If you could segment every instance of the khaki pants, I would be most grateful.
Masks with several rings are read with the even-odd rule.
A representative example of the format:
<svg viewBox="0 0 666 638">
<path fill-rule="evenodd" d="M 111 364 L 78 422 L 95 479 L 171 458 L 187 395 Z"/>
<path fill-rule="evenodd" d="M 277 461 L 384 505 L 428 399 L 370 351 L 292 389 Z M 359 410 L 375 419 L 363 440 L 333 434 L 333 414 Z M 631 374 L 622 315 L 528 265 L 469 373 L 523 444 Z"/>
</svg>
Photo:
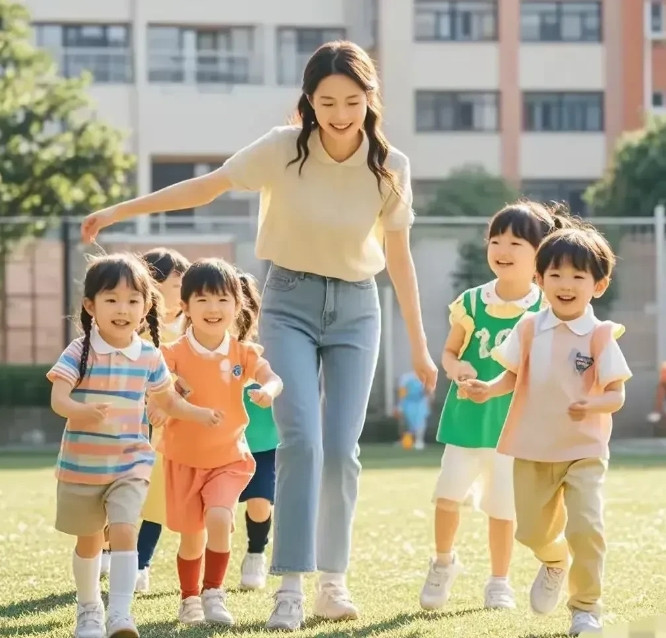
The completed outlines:
<svg viewBox="0 0 666 638">
<path fill-rule="evenodd" d="M 608 462 L 597 457 L 575 461 L 559 462 L 537 462 L 515 459 L 514 466 L 514 488 L 516 511 L 516 540 L 531 549 L 538 560 L 550 567 L 567 569 L 572 558 L 569 573 L 569 607 L 599 614 L 601 610 L 601 592 L 606 546 L 604 537 L 602 489 Z"/>
</svg>

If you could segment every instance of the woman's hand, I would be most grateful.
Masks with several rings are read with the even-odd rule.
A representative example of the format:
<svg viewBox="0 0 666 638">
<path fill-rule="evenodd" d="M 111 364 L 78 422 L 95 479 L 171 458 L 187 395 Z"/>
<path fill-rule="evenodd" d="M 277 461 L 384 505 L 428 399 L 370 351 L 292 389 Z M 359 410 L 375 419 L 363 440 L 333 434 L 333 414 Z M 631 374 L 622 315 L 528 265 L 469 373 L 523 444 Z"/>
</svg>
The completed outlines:
<svg viewBox="0 0 666 638">
<path fill-rule="evenodd" d="M 103 229 L 111 225 L 117 221 L 117 211 L 116 207 L 112 206 L 90 214 L 85 217 L 81 226 L 81 237 L 83 242 L 87 244 L 93 243 L 96 239 L 99 232 Z"/>
<path fill-rule="evenodd" d="M 428 394 L 434 393 L 436 386 L 438 375 L 438 369 L 425 346 L 412 353 L 412 365 L 415 373 L 424 386 Z"/>
</svg>

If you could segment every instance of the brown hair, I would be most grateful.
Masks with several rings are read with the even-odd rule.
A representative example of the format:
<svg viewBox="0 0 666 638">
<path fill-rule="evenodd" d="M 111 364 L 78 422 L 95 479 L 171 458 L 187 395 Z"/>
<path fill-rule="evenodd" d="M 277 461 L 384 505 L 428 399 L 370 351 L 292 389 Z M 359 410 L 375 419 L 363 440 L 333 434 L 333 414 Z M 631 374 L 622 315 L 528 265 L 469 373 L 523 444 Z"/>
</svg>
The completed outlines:
<svg viewBox="0 0 666 638">
<path fill-rule="evenodd" d="M 83 297 L 91 301 L 101 292 L 114 289 L 122 281 L 142 295 L 145 304 L 150 304 L 150 308 L 146 315 L 146 319 L 152 340 L 157 348 L 160 343 L 160 321 L 163 303 L 161 295 L 156 288 L 146 265 L 142 260 L 130 254 L 118 254 L 96 257 L 89 265 L 85 275 Z M 88 362 L 93 318 L 82 305 L 80 313 L 80 324 L 84 334 L 81 358 L 79 365 L 79 380 L 77 385 L 81 383 L 88 370 Z"/>
<path fill-rule="evenodd" d="M 308 141 L 312 131 L 316 132 L 319 126 L 310 100 L 322 80 L 331 75 L 342 74 L 354 81 L 366 93 L 368 104 L 367 111 L 363 127 L 369 142 L 367 165 L 377 179 L 378 187 L 385 181 L 394 193 L 400 194 L 393 175 L 385 166 L 389 151 L 389 144 L 381 129 L 382 115 L 382 106 L 380 97 L 378 75 L 373 61 L 361 47 L 349 41 L 333 41 L 320 46 L 309 59 L 303 74 L 302 93 L 297 105 L 297 111 L 294 120 L 301 123 L 302 129 L 297 138 L 297 155 L 287 166 L 299 162 L 299 175 L 309 155 Z"/>
<path fill-rule="evenodd" d="M 260 296 L 253 277 L 241 271 L 222 259 L 216 258 L 207 258 L 194 261 L 183 275 L 181 290 L 181 299 L 184 303 L 188 303 L 192 295 L 197 294 L 209 293 L 230 294 L 241 308 L 238 315 L 235 328 L 239 341 L 254 338 L 260 306 Z"/>
<path fill-rule="evenodd" d="M 589 272 L 597 282 L 610 277 L 616 262 L 615 256 L 611 247 L 605 238 L 593 226 L 581 226 L 577 228 L 560 230 L 548 236 L 541 244 L 536 255 L 536 270 L 542 278 L 549 267 L 559 268 L 562 263 L 570 263 L 576 270 Z"/>
</svg>

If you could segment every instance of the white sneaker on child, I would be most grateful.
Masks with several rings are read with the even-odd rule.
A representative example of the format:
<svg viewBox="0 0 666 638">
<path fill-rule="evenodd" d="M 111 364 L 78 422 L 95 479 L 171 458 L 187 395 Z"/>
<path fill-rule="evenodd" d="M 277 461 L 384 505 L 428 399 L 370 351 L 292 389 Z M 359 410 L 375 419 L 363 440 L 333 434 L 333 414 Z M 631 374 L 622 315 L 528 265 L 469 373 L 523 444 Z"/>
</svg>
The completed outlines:
<svg viewBox="0 0 666 638">
<path fill-rule="evenodd" d="M 139 633 L 132 617 L 112 613 L 107 620 L 106 625 L 106 634 L 107 638 L 139 638 Z"/>
<path fill-rule="evenodd" d="M 201 597 L 197 596 L 191 596 L 181 601 L 179 608 L 178 615 L 179 620 L 182 624 L 189 625 L 194 625 L 203 623 L 205 620 Z"/>
<path fill-rule="evenodd" d="M 137 576 L 135 588 L 135 592 L 140 593 L 145 593 L 149 592 L 150 588 L 150 580 L 149 567 L 146 567 L 138 571 Z"/>
<path fill-rule="evenodd" d="M 271 630 L 279 630 L 296 631 L 300 630 L 304 622 L 305 618 L 303 606 L 304 600 L 304 596 L 302 593 L 285 590 L 278 590 L 274 596 L 275 605 L 272 612 L 266 624 L 266 629 Z"/>
<path fill-rule="evenodd" d="M 352 602 L 349 591 L 346 586 L 340 583 L 328 582 L 319 585 L 317 595 L 315 599 L 313 611 L 316 616 L 336 621 L 345 620 L 356 620 L 359 614 L 358 609 Z"/>
<path fill-rule="evenodd" d="M 102 552 L 100 567 L 100 577 L 108 577 L 110 570 L 111 557 L 111 553 L 106 551 Z"/>
<path fill-rule="evenodd" d="M 567 572 L 565 569 L 548 567 L 542 564 L 530 590 L 530 602 L 532 610 L 536 613 L 541 614 L 548 614 L 552 612 L 558 604 L 565 580 Z"/>
<path fill-rule="evenodd" d="M 456 578 L 462 570 L 462 565 L 454 554 L 452 562 L 448 565 L 440 565 L 435 559 L 431 559 L 428 573 L 420 595 L 420 603 L 422 608 L 428 610 L 435 610 L 441 608 L 449 599 L 452 586 Z"/>
<path fill-rule="evenodd" d="M 582 633 L 602 633 L 602 622 L 598 616 L 590 612 L 574 609 L 572 612 L 572 622 L 569 631 L 569 636 L 577 636 Z"/>
<path fill-rule="evenodd" d="M 219 624 L 230 625 L 234 625 L 234 620 L 226 606 L 226 592 L 221 588 L 211 588 L 203 591 L 201 597 L 205 620 L 211 622 Z"/>
<path fill-rule="evenodd" d="M 514 590 L 511 587 L 507 578 L 499 578 L 491 577 L 486 583 L 484 591 L 484 607 L 487 609 L 513 609 L 516 607 Z"/>
<path fill-rule="evenodd" d="M 241 573 L 240 588 L 244 590 L 252 590 L 263 589 L 266 584 L 267 573 L 266 568 L 266 559 L 264 554 L 252 553 L 247 553 L 244 558 L 241 565 Z"/>
<path fill-rule="evenodd" d="M 105 638 L 104 617 L 104 607 L 101 601 L 77 606 L 77 620 L 74 634 L 74 638 Z"/>
</svg>

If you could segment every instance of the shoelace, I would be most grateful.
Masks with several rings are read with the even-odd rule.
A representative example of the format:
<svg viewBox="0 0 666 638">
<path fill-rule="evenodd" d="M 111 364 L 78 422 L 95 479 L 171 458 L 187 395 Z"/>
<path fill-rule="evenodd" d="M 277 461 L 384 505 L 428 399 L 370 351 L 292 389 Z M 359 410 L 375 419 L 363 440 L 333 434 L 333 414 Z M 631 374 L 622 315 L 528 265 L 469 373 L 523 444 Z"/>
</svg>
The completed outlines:
<svg viewBox="0 0 666 638">
<path fill-rule="evenodd" d="M 351 603 L 351 598 L 348 590 L 345 586 L 334 583 L 326 583 L 320 589 L 327 594 L 335 603 Z"/>
<path fill-rule="evenodd" d="M 116 612 L 109 615 L 108 621 L 111 625 L 119 622 L 126 624 L 131 624 L 133 619 Z"/>
<path fill-rule="evenodd" d="M 546 577 L 544 583 L 544 588 L 549 591 L 554 591 L 558 589 L 560 585 L 560 580 L 564 570 L 557 568 L 546 568 Z"/>
</svg>

